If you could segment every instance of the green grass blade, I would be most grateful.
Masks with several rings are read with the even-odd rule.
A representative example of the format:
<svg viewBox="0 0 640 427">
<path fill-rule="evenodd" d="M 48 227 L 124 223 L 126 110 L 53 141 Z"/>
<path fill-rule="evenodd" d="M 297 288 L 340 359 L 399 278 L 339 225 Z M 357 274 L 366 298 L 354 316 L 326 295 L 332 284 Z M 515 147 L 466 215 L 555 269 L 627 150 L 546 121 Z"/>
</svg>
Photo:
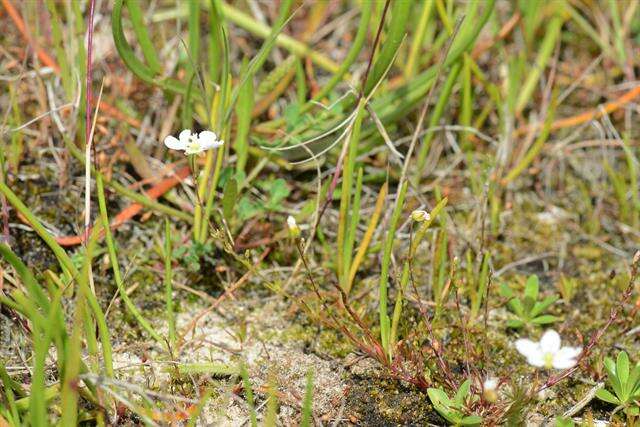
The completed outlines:
<svg viewBox="0 0 640 427">
<path fill-rule="evenodd" d="M 389 339 L 390 341 L 390 320 L 387 313 L 388 305 L 388 291 L 389 271 L 395 234 L 403 207 L 408 185 L 406 180 L 399 190 L 394 210 L 385 237 L 379 284 L 379 318 L 381 333 L 381 343 L 386 354 L 390 355 Z"/>
<path fill-rule="evenodd" d="M 409 21 L 409 15 L 414 3 L 412 0 L 397 1 L 392 3 L 391 18 L 387 32 L 385 35 L 385 41 L 377 58 L 365 83 L 363 92 L 365 96 L 368 96 L 378 83 L 385 73 L 404 39 L 406 26 Z"/>
<path fill-rule="evenodd" d="M 252 116 L 252 112 L 254 104 L 254 94 L 253 79 L 247 79 L 239 91 L 238 100 L 236 107 L 236 116 L 237 120 L 236 137 L 234 148 L 237 156 L 236 167 L 237 172 L 245 171 L 248 156 L 249 140 L 249 133 L 251 125 Z M 242 69 L 241 74 L 246 71 L 248 65 L 245 63 Z"/>
<path fill-rule="evenodd" d="M 556 105 L 557 107 L 555 91 L 546 115 L 542 130 L 533 144 L 521 161 L 511 169 L 504 179 L 504 183 L 508 183 L 513 181 L 517 177 L 529 166 L 538 155 L 549 137 L 551 129 L 551 125 L 555 117 Z"/>
<path fill-rule="evenodd" d="M 340 205 L 337 244 L 338 249 L 337 254 L 337 270 L 343 289 L 347 288 L 348 274 L 351 266 L 345 264 L 346 259 L 350 260 L 351 256 L 347 257 L 346 252 L 351 250 L 347 247 L 348 237 L 349 212 L 351 202 L 352 182 L 358 150 L 358 145 L 360 137 L 361 126 L 365 108 L 365 103 L 363 99 L 358 106 L 352 129 L 347 142 L 348 146 L 347 156 L 344 161 L 344 170 L 342 176 L 342 183 L 340 197 Z"/>
<path fill-rule="evenodd" d="M 342 285 L 346 293 L 349 289 L 351 284 L 350 277 L 350 273 L 352 265 L 353 253 L 358 225 L 360 220 L 361 200 L 363 181 L 363 169 L 361 166 L 358 170 L 352 208 L 350 217 L 348 219 L 348 228 L 345 241 L 344 254 L 344 268 Z"/>
<path fill-rule="evenodd" d="M 446 79 L 439 97 L 431 114 L 428 126 L 429 128 L 437 126 L 444 113 L 444 111 L 449 102 L 452 91 L 462 68 L 462 62 L 458 62 L 452 66 Z M 424 168 L 431 144 L 432 140 L 437 133 L 431 132 L 425 136 L 418 154 L 417 163 L 417 173 L 421 174 Z"/>
<path fill-rule="evenodd" d="M 409 79 L 414 76 L 418 65 L 418 57 L 423 48 L 424 39 L 426 34 L 431 13 L 433 9 L 434 1 L 432 0 L 425 0 L 420 3 L 422 3 L 422 7 L 417 25 L 415 31 L 409 54 L 406 62 L 404 74 L 405 78 Z"/>
<path fill-rule="evenodd" d="M 185 85 L 175 80 L 169 79 L 165 79 L 159 80 L 157 74 L 149 67 L 140 61 L 136 56 L 132 48 L 126 39 L 124 32 L 122 18 L 122 11 L 124 4 L 124 0 L 116 0 L 113 6 L 111 21 L 112 21 L 112 31 L 115 45 L 119 55 L 127 67 L 139 78 L 147 83 L 157 85 L 162 88 L 176 93 L 185 94 Z"/>
<path fill-rule="evenodd" d="M 103 180 L 101 175 L 96 175 L 97 193 L 99 204 L 100 216 L 105 234 L 105 239 L 108 250 L 109 257 L 114 277 L 119 294 L 128 310 L 140 325 L 144 329 L 161 345 L 165 342 L 163 339 L 143 316 L 133 303 L 127 294 L 120 270 L 117 255 L 117 248 L 110 229 L 110 225 L 107 212 Z"/>
<path fill-rule="evenodd" d="M 125 5 L 129 11 L 129 15 L 132 22 L 132 26 L 135 33 L 144 57 L 150 68 L 154 73 L 158 74 L 162 73 L 162 67 L 157 55 L 156 50 L 151 41 L 144 19 L 142 11 L 137 0 L 125 0 Z"/>
<path fill-rule="evenodd" d="M 59 73 L 67 99 L 72 99 L 74 94 L 74 86 L 73 75 L 70 71 L 70 64 L 64 48 L 63 35 L 61 23 L 63 23 L 57 11 L 56 2 L 53 0 L 46 0 L 46 5 L 50 15 L 51 30 L 52 40 L 58 64 L 60 68 L 60 73 Z"/>
<path fill-rule="evenodd" d="M 530 100 L 542 73 L 546 66 L 560 37 L 561 31 L 564 21 L 564 19 L 560 13 L 556 13 L 550 20 L 546 27 L 546 31 L 536 58 L 534 66 L 530 67 L 528 75 L 522 87 L 519 92 L 516 103 L 515 108 L 516 113 L 520 113 Z"/>
</svg>

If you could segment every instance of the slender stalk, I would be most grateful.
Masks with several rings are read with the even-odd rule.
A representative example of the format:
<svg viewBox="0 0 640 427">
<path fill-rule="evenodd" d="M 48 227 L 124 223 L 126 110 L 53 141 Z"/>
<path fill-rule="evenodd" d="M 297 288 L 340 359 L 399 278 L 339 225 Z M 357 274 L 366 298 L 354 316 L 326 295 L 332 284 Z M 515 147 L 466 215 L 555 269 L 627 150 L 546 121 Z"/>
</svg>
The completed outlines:
<svg viewBox="0 0 640 427">
<path fill-rule="evenodd" d="M 384 245 L 379 283 L 379 318 L 381 334 L 381 344 L 388 358 L 390 355 L 390 320 L 387 313 L 388 307 L 388 289 L 389 271 L 395 234 L 406 195 L 408 185 L 408 181 L 404 181 L 398 192 L 394 210 L 386 234 Z"/>
<path fill-rule="evenodd" d="M 87 241 L 89 234 L 91 219 L 91 193 L 90 189 L 91 183 L 91 137 L 92 131 L 90 126 L 92 115 L 92 81 L 93 23 L 95 0 L 89 0 L 89 10 L 87 26 L 87 54 L 85 100 L 86 101 L 85 114 L 85 199 L 84 240 Z"/>
<path fill-rule="evenodd" d="M 173 280 L 172 267 L 172 254 L 171 231 L 169 219 L 165 219 L 165 229 L 164 266 L 164 276 L 166 309 L 169 333 L 169 344 L 171 349 L 175 348 L 176 336 L 176 324 L 174 311 L 173 294 L 173 289 L 172 284 Z"/>
</svg>

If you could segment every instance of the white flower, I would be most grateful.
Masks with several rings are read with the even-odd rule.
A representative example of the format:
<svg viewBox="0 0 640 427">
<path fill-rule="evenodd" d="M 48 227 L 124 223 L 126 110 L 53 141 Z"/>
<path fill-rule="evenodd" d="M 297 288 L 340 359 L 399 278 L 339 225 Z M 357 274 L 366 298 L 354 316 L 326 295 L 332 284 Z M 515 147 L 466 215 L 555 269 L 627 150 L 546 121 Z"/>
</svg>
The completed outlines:
<svg viewBox="0 0 640 427">
<path fill-rule="evenodd" d="M 430 214 L 424 210 L 414 210 L 411 214 L 411 216 L 412 220 L 418 222 L 422 222 L 430 220 Z"/>
<path fill-rule="evenodd" d="M 287 222 L 289 230 L 290 233 L 292 237 L 296 238 L 300 236 L 301 232 L 301 231 L 294 217 L 290 215 L 287 218 Z"/>
<path fill-rule="evenodd" d="M 210 149 L 223 145 L 224 141 L 218 139 L 216 134 L 211 131 L 203 131 L 198 134 L 192 133 L 190 129 L 182 130 L 177 138 L 171 135 L 167 136 L 164 140 L 164 143 L 168 148 L 176 150 L 184 151 L 186 155 L 197 154 Z"/>
<path fill-rule="evenodd" d="M 558 333 L 554 330 L 550 329 L 544 333 L 539 342 L 534 342 L 528 339 L 519 339 L 514 343 L 519 353 L 526 357 L 529 364 L 536 367 L 543 367 L 547 369 L 566 369 L 575 366 L 577 362 L 576 358 L 582 353 L 582 347 L 561 347 L 561 339 Z"/>
</svg>

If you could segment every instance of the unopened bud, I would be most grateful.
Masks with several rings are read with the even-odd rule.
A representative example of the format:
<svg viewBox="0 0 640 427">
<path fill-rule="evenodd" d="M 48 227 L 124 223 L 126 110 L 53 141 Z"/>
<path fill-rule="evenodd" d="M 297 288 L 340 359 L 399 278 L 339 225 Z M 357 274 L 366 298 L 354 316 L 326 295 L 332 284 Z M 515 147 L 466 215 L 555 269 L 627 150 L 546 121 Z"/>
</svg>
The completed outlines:
<svg viewBox="0 0 640 427">
<path fill-rule="evenodd" d="M 498 380 L 494 378 L 487 378 L 483 384 L 483 393 L 482 395 L 484 400 L 490 403 L 495 403 L 498 398 L 497 390 L 498 386 Z"/>
<path fill-rule="evenodd" d="M 289 227 L 289 232 L 292 238 L 299 238 L 301 234 L 301 231 L 294 217 L 290 215 L 289 215 L 287 219 L 288 229 Z"/>
<path fill-rule="evenodd" d="M 422 222 L 430 220 L 431 218 L 430 214 L 424 210 L 414 210 L 411 214 L 411 219 L 414 221 L 418 222 Z"/>
</svg>

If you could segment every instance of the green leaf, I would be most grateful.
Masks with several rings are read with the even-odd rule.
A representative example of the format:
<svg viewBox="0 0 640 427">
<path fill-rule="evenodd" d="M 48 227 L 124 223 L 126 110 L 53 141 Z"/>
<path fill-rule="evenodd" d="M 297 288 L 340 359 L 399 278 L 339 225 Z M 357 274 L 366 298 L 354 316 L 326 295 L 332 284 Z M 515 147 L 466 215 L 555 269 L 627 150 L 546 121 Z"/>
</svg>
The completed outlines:
<svg viewBox="0 0 640 427">
<path fill-rule="evenodd" d="M 505 283 L 503 283 L 500 288 L 500 295 L 503 297 L 508 298 L 510 299 L 514 297 L 514 293 L 512 289 Z"/>
<path fill-rule="evenodd" d="M 629 359 L 627 354 L 625 351 L 621 351 L 618 355 L 616 363 L 616 373 L 619 380 L 623 388 L 624 389 L 629 377 Z"/>
<path fill-rule="evenodd" d="M 557 321 L 559 318 L 555 316 L 551 315 L 544 315 L 537 317 L 531 321 L 533 324 L 540 325 L 549 324 Z"/>
<path fill-rule="evenodd" d="M 525 323 L 521 320 L 517 319 L 512 319 L 507 321 L 507 327 L 509 328 L 518 329 L 524 327 Z"/>
<path fill-rule="evenodd" d="M 480 425 L 482 422 L 482 417 L 475 415 L 471 415 L 473 416 L 467 416 L 463 418 L 460 422 L 461 425 L 470 426 Z"/>
<path fill-rule="evenodd" d="M 426 391 L 433 405 L 442 405 L 447 407 L 451 405 L 452 402 L 445 392 L 442 389 L 430 388 Z"/>
<path fill-rule="evenodd" d="M 627 383 L 628 385 L 628 390 L 630 390 L 630 396 L 634 398 L 638 397 L 640 394 L 640 363 L 636 364 L 630 375 Z"/>
<path fill-rule="evenodd" d="M 237 197 L 237 183 L 235 178 L 230 178 L 227 182 L 224 188 L 223 198 L 222 200 L 223 214 L 227 222 L 230 222 L 233 216 L 233 211 L 236 203 Z"/>
<path fill-rule="evenodd" d="M 254 216 L 259 213 L 263 212 L 265 210 L 261 206 L 254 203 L 246 196 L 243 196 L 240 200 L 237 206 L 237 210 L 240 220 L 244 221 Z"/>
<path fill-rule="evenodd" d="M 218 188 L 223 189 L 230 178 L 234 176 L 234 172 L 233 168 L 229 167 L 226 167 L 221 170 L 220 176 L 218 180 Z M 236 175 L 239 181 L 243 181 L 243 178 L 241 179 Z"/>
<path fill-rule="evenodd" d="M 278 178 L 278 179 L 271 181 L 264 185 L 265 189 L 269 194 L 269 198 L 266 205 L 267 209 L 272 210 L 279 210 L 281 207 L 281 202 L 291 193 L 284 179 Z"/>
<path fill-rule="evenodd" d="M 575 426 L 575 425 L 574 421 L 570 418 L 566 417 L 556 417 L 555 422 L 555 427 L 571 427 Z"/>
<path fill-rule="evenodd" d="M 543 312 L 550 306 L 558 300 L 560 298 L 556 295 L 551 295 L 553 296 L 547 296 L 543 301 L 539 302 L 536 303 L 531 311 L 531 315 L 532 317 L 536 317 L 537 316 Z"/>
<path fill-rule="evenodd" d="M 517 298 L 513 298 L 508 302 L 508 306 L 514 313 L 520 317 L 525 317 L 525 310 L 522 301 Z"/>
<path fill-rule="evenodd" d="M 607 372 L 608 376 L 608 380 L 615 393 L 619 399 L 624 399 L 623 389 L 616 372 L 616 366 L 611 358 L 607 357 L 604 361 L 604 367 Z"/>
<path fill-rule="evenodd" d="M 528 277 L 525 287 L 524 294 L 525 298 L 529 298 L 534 301 L 537 300 L 538 295 L 539 291 L 539 281 L 537 275 L 532 275 Z"/>
<path fill-rule="evenodd" d="M 640 414 L 640 408 L 637 406 L 633 406 L 625 409 L 624 411 L 627 415 L 636 416 L 639 414 Z"/>
<path fill-rule="evenodd" d="M 596 393 L 596 397 L 597 397 L 601 400 L 617 405 L 620 405 L 621 403 L 619 399 L 606 389 L 602 388 L 603 389 L 599 389 Z"/>
<path fill-rule="evenodd" d="M 428 388 L 427 393 L 433 406 L 439 414 L 449 422 L 453 424 L 460 424 L 461 416 L 455 409 L 451 407 L 454 403 L 451 400 L 442 389 Z"/>
<path fill-rule="evenodd" d="M 604 366 L 609 376 L 616 376 L 616 368 L 615 364 L 611 358 L 607 357 L 606 357 L 604 361 Z"/>
<path fill-rule="evenodd" d="M 628 383 L 632 384 L 636 384 L 640 378 L 640 363 L 636 363 L 631 371 L 629 376 Z"/>
<path fill-rule="evenodd" d="M 459 388 L 454 397 L 453 401 L 456 405 L 458 407 L 462 406 L 466 397 L 468 396 L 470 389 L 471 382 L 470 379 L 468 379 L 462 383 Z"/>
</svg>

